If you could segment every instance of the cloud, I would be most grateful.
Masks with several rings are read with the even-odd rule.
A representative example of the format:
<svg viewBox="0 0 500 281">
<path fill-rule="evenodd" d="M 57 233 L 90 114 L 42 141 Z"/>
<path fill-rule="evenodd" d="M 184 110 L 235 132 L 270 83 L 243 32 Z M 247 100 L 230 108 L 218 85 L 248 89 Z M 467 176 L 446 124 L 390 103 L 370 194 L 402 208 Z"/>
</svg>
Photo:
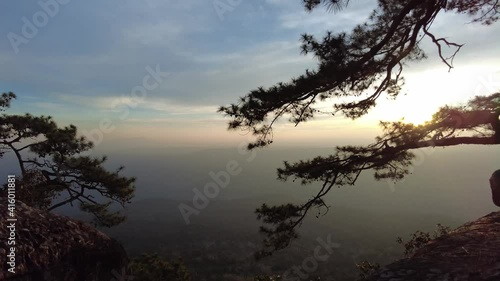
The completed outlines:
<svg viewBox="0 0 500 281">
<path fill-rule="evenodd" d="M 147 45 L 154 44 L 158 44 L 162 46 L 169 46 L 175 44 L 176 40 L 179 40 L 179 36 L 184 32 L 183 26 L 177 23 L 167 22 L 162 23 L 155 23 L 157 24 L 150 23 L 139 26 L 136 26 L 123 30 L 124 38 L 131 43 L 138 43 Z"/>
<path fill-rule="evenodd" d="M 0 41 L 0 63 L 7 66 L 0 69 L 0 81 L 7 91 L 14 91 L 21 97 L 29 97 L 18 101 L 20 105 L 35 106 L 40 110 L 54 112 L 58 108 L 68 107 L 74 115 L 84 116 L 90 108 L 95 115 L 113 113 L 133 102 L 129 97 L 131 89 L 140 84 L 146 72 L 145 67 L 159 65 L 162 70 L 172 74 L 160 87 L 148 93 L 148 97 L 134 109 L 129 122 L 136 124 L 148 120 L 154 123 L 170 120 L 181 120 L 189 127 L 187 120 L 219 120 L 220 116 L 215 113 L 217 106 L 235 102 L 237 98 L 260 86 L 268 87 L 278 82 L 285 82 L 304 73 L 306 68 L 315 69 L 317 62 L 313 57 L 300 55 L 300 33 L 307 32 L 321 37 L 328 29 L 337 32 L 347 30 L 366 19 L 376 2 L 364 0 L 351 2 L 348 8 L 336 14 L 327 12 L 321 7 L 310 13 L 305 11 L 300 1 L 270 0 L 250 2 L 245 1 L 226 14 L 223 21 L 219 19 L 211 1 L 186 0 L 106 1 L 89 0 L 85 1 L 71 1 L 28 45 L 23 45 L 20 54 L 15 55 L 6 40 Z M 466 44 L 455 60 L 456 69 L 474 66 L 485 69 L 497 68 L 500 24 L 486 27 L 475 24 L 466 24 L 469 20 L 466 16 L 450 14 L 439 15 L 432 29 L 436 34 Z M 9 12 L 4 17 L 5 25 L 0 26 L 0 35 L 21 29 L 20 17 L 32 15 L 37 6 L 35 2 L 29 4 L 8 0 L 0 6 Z M 422 44 L 431 56 L 428 60 L 409 65 L 405 72 L 408 77 L 430 69 L 439 69 L 446 74 L 447 69 L 435 55 L 435 46 L 426 39 Z M 462 97 L 470 90 L 453 88 L 457 97 Z M 410 85 L 429 84 L 425 81 L 410 80 Z M 430 91 L 433 85 L 428 86 L 416 89 Z M 461 76 L 461 80 L 477 78 Z"/>
<path fill-rule="evenodd" d="M 206 118 L 200 119 L 192 118 L 188 119 L 168 118 L 131 118 L 126 121 L 131 123 L 154 124 L 175 124 L 179 126 L 183 126 L 191 124 L 194 124 L 206 126 L 216 126 L 222 124 L 227 124 L 227 120 L 220 118 Z"/>
<path fill-rule="evenodd" d="M 337 32 L 341 31 L 345 31 L 366 20 L 371 12 L 376 6 L 375 1 L 351 1 L 348 7 L 344 8 L 341 12 L 335 13 L 320 7 L 310 12 L 306 11 L 302 3 L 293 1 L 273 0 L 265 0 L 268 4 L 276 6 L 283 10 L 278 14 L 280 27 L 284 29 L 297 30 L 301 32 L 306 32 L 318 35 L 323 33 L 327 30 L 332 30 Z"/>
<path fill-rule="evenodd" d="M 82 106 L 89 108 L 99 109 L 103 111 L 112 112 L 119 111 L 124 107 L 129 107 L 135 110 L 151 110 L 172 115 L 190 115 L 211 114 L 215 113 L 217 106 L 204 106 L 185 104 L 181 104 L 166 98 L 151 98 L 147 97 L 143 99 L 139 99 L 129 96 L 110 96 L 92 97 L 61 93 L 52 93 L 51 97 L 59 101 L 64 103 Z"/>
</svg>

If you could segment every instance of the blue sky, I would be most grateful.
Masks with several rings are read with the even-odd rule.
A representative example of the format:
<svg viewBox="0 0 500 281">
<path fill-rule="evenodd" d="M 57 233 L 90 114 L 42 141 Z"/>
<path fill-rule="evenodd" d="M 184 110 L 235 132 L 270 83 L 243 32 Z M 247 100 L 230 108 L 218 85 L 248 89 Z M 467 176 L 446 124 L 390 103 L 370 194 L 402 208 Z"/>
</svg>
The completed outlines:
<svg viewBox="0 0 500 281">
<path fill-rule="evenodd" d="M 116 128 L 107 139 L 142 138 L 176 144 L 215 143 L 242 139 L 240 135 L 225 132 L 225 120 L 215 112 L 217 106 L 236 101 L 238 97 L 259 86 L 268 86 L 301 74 L 307 68 L 315 68 L 314 58 L 299 55 L 299 35 L 305 32 L 320 35 L 329 29 L 335 31 L 347 30 L 354 25 L 363 21 L 375 5 L 374 1 L 353 1 L 348 9 L 334 15 L 319 9 L 312 13 L 305 13 L 300 1 L 264 0 L 169 1 L 165 0 L 125 1 L 95 1 L 59 0 L 60 4 L 54 0 L 40 0 L 44 3 L 58 3 L 58 8 L 31 38 L 15 47 L 11 44 L 12 33 L 21 36 L 25 18 L 31 22 L 44 10 L 37 1 L 1 1 L 2 18 L 0 48 L 0 84 L 3 91 L 14 91 L 19 97 L 11 111 L 51 115 L 62 125 L 71 123 L 88 130 L 98 127 L 103 118 L 111 119 Z M 486 27 L 469 24 L 467 17 L 444 14 L 434 25 L 434 31 L 466 45 L 455 61 L 457 68 L 450 73 L 433 55 L 433 47 L 427 44 L 431 58 L 408 69 L 408 94 L 397 101 L 382 101 L 380 106 L 366 118 L 356 121 L 321 119 L 294 130 L 288 125 L 281 124 L 282 141 L 306 137 L 329 140 L 325 130 L 352 136 L 363 135 L 361 129 L 371 138 L 376 130 L 367 132 L 380 119 L 397 119 L 405 116 L 416 121 L 428 116 L 439 106 L 449 102 L 464 102 L 479 91 L 483 94 L 497 86 L 499 69 L 498 26 Z M 130 106 L 131 91 L 142 84 L 147 72 L 146 67 L 157 68 L 170 74 L 134 106 Z"/>
</svg>

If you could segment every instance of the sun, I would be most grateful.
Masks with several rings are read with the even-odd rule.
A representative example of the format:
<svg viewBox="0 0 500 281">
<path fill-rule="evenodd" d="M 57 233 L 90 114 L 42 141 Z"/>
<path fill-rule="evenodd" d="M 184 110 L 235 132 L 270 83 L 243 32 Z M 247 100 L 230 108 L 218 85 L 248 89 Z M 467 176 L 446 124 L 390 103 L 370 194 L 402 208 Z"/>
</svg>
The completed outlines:
<svg viewBox="0 0 500 281">
<path fill-rule="evenodd" d="M 380 121 L 385 121 L 394 122 L 401 121 L 405 123 L 411 123 L 415 125 L 421 125 L 431 120 L 434 113 L 438 110 L 441 105 L 439 104 L 434 104 L 417 99 L 402 97 L 401 99 L 388 101 L 381 101 L 372 112 L 363 118 L 365 122 L 376 124 Z"/>
<path fill-rule="evenodd" d="M 372 111 L 374 119 L 385 121 L 401 121 L 417 125 L 421 125 L 428 121 L 432 120 L 432 116 L 442 107 L 446 105 L 460 105 L 468 100 L 475 94 L 474 90 L 478 84 L 476 75 L 477 69 L 464 67 L 461 71 L 455 71 L 451 73 L 444 72 L 440 69 L 433 69 L 407 75 L 405 85 L 401 94 L 394 100 L 381 99 L 377 100 L 377 105 Z"/>
<path fill-rule="evenodd" d="M 431 114 L 416 112 L 408 112 L 406 115 L 399 119 L 401 120 L 405 123 L 410 123 L 416 125 L 422 125 L 431 120 L 432 118 L 432 112 Z M 435 112 L 434 110 L 433 113 Z"/>
</svg>

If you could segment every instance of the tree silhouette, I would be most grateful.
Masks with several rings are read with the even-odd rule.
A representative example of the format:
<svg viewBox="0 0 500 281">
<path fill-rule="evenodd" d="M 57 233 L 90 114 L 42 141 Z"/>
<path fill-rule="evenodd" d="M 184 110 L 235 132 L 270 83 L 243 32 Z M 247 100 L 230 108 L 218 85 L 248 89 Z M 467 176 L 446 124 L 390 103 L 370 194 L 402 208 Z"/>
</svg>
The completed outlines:
<svg viewBox="0 0 500 281">
<path fill-rule="evenodd" d="M 312 53 L 318 60 L 318 70 L 306 70 L 305 74 L 266 89 L 261 87 L 240 98 L 239 103 L 220 107 L 218 111 L 230 118 L 228 130 L 249 130 L 257 139 L 248 145 L 249 149 L 266 146 L 272 143 L 273 125 L 278 119 L 285 118 L 296 125 L 312 119 L 319 114 L 340 114 L 353 119 L 363 116 L 376 105 L 377 99 L 384 95 L 396 99 L 404 82 L 403 71 L 407 63 L 427 58 L 426 52 L 421 47 L 422 40 L 430 40 L 436 48 L 440 60 L 451 70 L 454 58 L 463 46 L 434 33 L 431 28 L 437 15 L 448 12 L 466 14 L 476 23 L 490 25 L 498 20 L 499 1 L 483 0 L 410 0 L 406 1 L 388 0 L 379 0 L 377 8 L 371 13 L 368 21 L 357 26 L 349 33 L 335 33 L 328 31 L 321 41 L 308 34 L 302 34 L 302 54 Z M 333 155 L 295 163 L 285 163 L 283 168 L 278 169 L 278 179 L 299 179 L 305 184 L 318 181 L 323 183 L 322 188 L 314 197 L 302 205 L 288 204 L 277 206 L 262 205 L 257 211 L 257 216 L 264 224 L 260 230 L 265 235 L 264 248 L 257 256 L 265 256 L 285 247 L 297 236 L 296 229 L 312 208 L 328 208 L 322 198 L 335 186 L 353 185 L 363 170 L 374 170 L 376 179 L 401 180 L 408 172 L 414 156 L 411 150 L 426 147 L 443 147 L 462 144 L 500 144 L 500 93 L 474 98 L 467 105 L 460 107 L 443 107 L 436 113 L 431 121 L 419 126 L 402 122 L 380 122 L 383 132 L 370 146 L 338 146 Z M 303 0 L 304 7 L 310 11 L 323 4 L 330 10 L 337 11 L 348 5 L 350 1 L 334 0 Z M 333 112 L 323 112 L 315 108 L 316 102 L 334 100 Z"/>
<path fill-rule="evenodd" d="M 73 125 L 60 129 L 50 116 L 16 115 L 3 114 L 0 118 L 0 158 L 9 151 L 14 153 L 21 172 L 21 178 L 16 190 L 17 198 L 29 205 L 43 209 L 52 210 L 67 204 L 79 203 L 80 209 L 93 215 L 95 224 L 108 227 L 123 222 L 124 216 L 119 212 L 111 212 L 112 202 L 116 202 L 123 206 L 129 202 L 133 196 L 135 188 L 134 183 L 136 179 L 120 176 L 123 166 L 115 171 L 108 171 L 103 167 L 106 157 L 96 158 L 80 155 L 84 152 L 93 148 L 93 143 L 88 141 L 83 137 L 77 137 L 77 128 Z M 0 108 L 3 112 L 10 106 L 10 102 L 17 97 L 12 93 L 4 93 L 0 98 Z"/>
</svg>

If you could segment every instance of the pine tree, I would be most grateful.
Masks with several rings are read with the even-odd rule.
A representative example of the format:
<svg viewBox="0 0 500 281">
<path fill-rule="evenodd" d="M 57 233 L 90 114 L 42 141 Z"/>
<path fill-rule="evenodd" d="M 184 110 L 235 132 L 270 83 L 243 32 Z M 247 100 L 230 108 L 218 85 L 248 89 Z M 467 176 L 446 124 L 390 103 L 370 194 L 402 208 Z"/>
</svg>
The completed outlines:
<svg viewBox="0 0 500 281">
<path fill-rule="evenodd" d="M 3 114 L 0 118 L 0 159 L 7 151 L 15 154 L 20 171 L 20 179 L 16 192 L 18 199 L 31 206 L 51 211 L 64 205 L 78 203 L 81 210 L 94 216 L 94 224 L 108 227 L 121 223 L 125 218 L 119 211 L 111 211 L 113 202 L 123 206 L 131 201 L 135 188 L 134 184 L 135 179 L 119 175 L 123 168 L 122 166 L 115 171 L 108 171 L 103 166 L 107 157 L 95 158 L 81 154 L 93 148 L 93 143 L 77 135 L 77 129 L 74 124 L 60 129 L 51 116 L 34 116 L 28 113 L 24 115 L 15 115 Z M 12 93 L 4 93 L 0 98 L 0 109 L 4 111 L 9 108 L 11 100 L 17 97 Z"/>
<path fill-rule="evenodd" d="M 260 87 L 241 97 L 238 103 L 220 107 L 218 111 L 230 118 L 228 130 L 244 129 L 252 132 L 256 139 L 248 145 L 249 149 L 267 146 L 272 143 L 273 125 L 278 119 L 285 118 L 296 125 L 312 119 L 319 114 L 342 114 L 348 118 L 356 119 L 367 114 L 381 96 L 397 98 L 404 83 L 403 75 L 406 64 L 428 58 L 421 46 L 422 40 L 429 40 L 435 46 L 440 60 L 451 70 L 453 66 L 453 60 L 463 46 L 433 32 L 431 28 L 437 16 L 444 13 L 468 14 L 476 24 L 491 25 L 498 20 L 499 1 L 486 0 L 379 0 L 377 8 L 373 10 L 367 22 L 358 25 L 350 32 L 335 33 L 330 31 L 320 40 L 309 34 L 302 34 L 302 54 L 314 54 L 318 61 L 318 69 L 305 71 L 303 75 L 267 88 Z M 283 168 L 278 169 L 278 175 L 281 180 L 299 179 L 305 184 L 317 181 L 324 183 L 319 192 L 304 204 L 286 204 L 279 206 L 262 205 L 257 211 L 257 217 L 264 223 L 260 230 L 265 236 L 263 249 L 257 256 L 265 256 L 285 247 L 297 236 L 296 229 L 312 208 L 328 209 L 322 198 L 335 186 L 353 185 L 362 171 L 374 170 L 376 179 L 400 180 L 407 175 L 414 156 L 411 150 L 426 147 L 444 147 L 463 144 L 474 144 L 487 145 L 500 144 L 500 93 L 487 96 L 474 98 L 466 106 L 460 107 L 447 106 L 440 109 L 428 123 L 419 126 L 400 122 L 380 122 L 384 133 L 370 146 L 341 146 L 336 148 L 334 154 L 295 163 L 285 163 Z M 349 4 L 349 0 L 303 0 L 304 7 L 310 11 L 323 4 L 330 10 L 337 12 Z M 314 107 L 317 102 L 327 100 L 334 101 L 333 112 L 324 112 Z M 444 48 L 451 50 L 451 56 L 445 55 Z"/>
</svg>

